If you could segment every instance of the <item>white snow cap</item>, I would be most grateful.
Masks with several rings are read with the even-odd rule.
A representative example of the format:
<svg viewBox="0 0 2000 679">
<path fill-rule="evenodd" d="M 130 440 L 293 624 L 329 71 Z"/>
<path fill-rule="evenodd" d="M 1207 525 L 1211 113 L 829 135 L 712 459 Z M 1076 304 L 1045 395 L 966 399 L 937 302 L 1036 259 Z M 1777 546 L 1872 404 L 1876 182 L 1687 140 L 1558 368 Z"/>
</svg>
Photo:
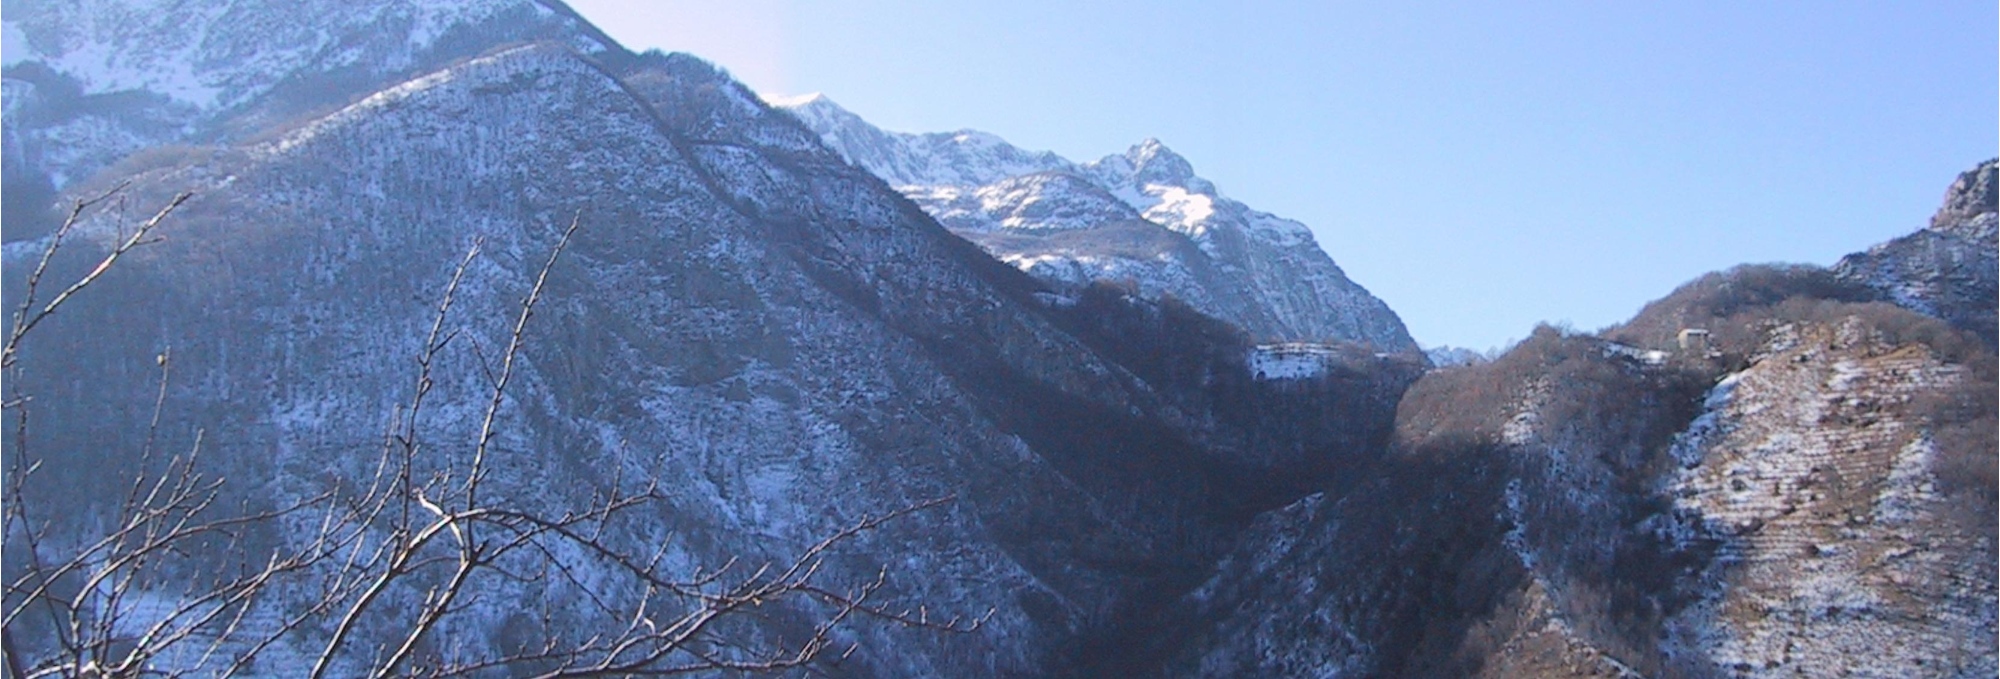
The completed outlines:
<svg viewBox="0 0 2000 679">
<path fill-rule="evenodd" d="M 788 95 L 759 93 L 759 98 L 770 106 L 782 108 L 794 108 L 823 102 L 832 103 L 824 94 L 817 92 L 796 95 Z"/>
</svg>

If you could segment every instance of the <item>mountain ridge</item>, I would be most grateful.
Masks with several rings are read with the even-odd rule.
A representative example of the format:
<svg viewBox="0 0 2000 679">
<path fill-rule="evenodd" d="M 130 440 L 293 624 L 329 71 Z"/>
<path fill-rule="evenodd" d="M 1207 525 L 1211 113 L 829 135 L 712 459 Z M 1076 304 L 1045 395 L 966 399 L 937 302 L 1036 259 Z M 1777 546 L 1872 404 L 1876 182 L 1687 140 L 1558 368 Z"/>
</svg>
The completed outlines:
<svg viewBox="0 0 2000 679">
<path fill-rule="evenodd" d="M 153 448 L 203 451 L 201 471 L 229 481 L 223 504 L 255 508 L 365 484 L 397 434 L 424 441 L 416 475 L 461 471 L 477 446 L 492 456 L 486 498 L 560 517 L 608 488 L 658 483 L 665 495 L 632 522 L 606 528 L 607 543 L 694 577 L 723 563 L 780 563 L 858 521 L 945 498 L 830 551 L 815 576 L 835 587 L 881 582 L 880 600 L 938 616 L 991 614 L 976 635 L 940 635 L 869 622 L 840 626 L 833 641 L 859 650 L 796 670 L 794 676 L 1549 676 L 1869 674 L 1992 675 L 1996 660 L 1993 306 L 1994 161 L 1959 176 L 1929 226 L 1828 267 L 1746 267 L 1697 278 L 1597 335 L 1543 326 L 1508 352 L 1444 368 L 1391 349 L 1401 339 L 1301 226 L 1229 200 L 1156 139 L 1081 165 L 972 131 L 902 136 L 862 127 L 833 140 L 698 58 L 576 43 L 596 29 L 538 12 L 523 26 L 461 25 L 465 42 L 408 68 L 360 67 L 309 103 L 273 89 L 269 101 L 125 140 L 145 148 L 68 179 L 38 207 L 123 181 L 126 204 L 147 207 L 196 191 L 162 229 L 29 338 L 8 381 L 10 408 L 33 408 L 32 427 L 0 444 L 44 463 L 20 493 L 55 532 L 46 557 L 118 523 L 116 503 Z M 410 665 L 495 656 L 569 632 L 634 624 L 594 609 L 644 600 L 643 590 L 592 589 L 612 572 L 578 565 L 573 581 L 492 576 Z M 37 104 L 36 70 L 19 61 L 7 68 L 7 180 L 68 167 L 28 151 L 80 120 L 137 129 L 186 114 L 141 91 L 128 109 L 110 91 Z M 141 623 L 245 553 L 311 539 L 309 522 L 279 522 L 230 551 L 160 565 L 127 598 Z M 769 602 L 717 633 L 742 654 L 810 635 L 838 606 Z M 391 644 L 434 580 L 392 587 L 332 674 L 358 673 Z M 51 261 L 50 281 L 83 277 L 132 225 L 122 209 L 92 212 Z M 246 615 L 243 630 L 285 629 L 338 567 L 290 580 Z M 489 448 L 478 422 L 530 286 L 541 290 Z M 266 650 L 251 674 L 297 675 L 337 621 L 313 620 Z M 12 307 L 49 237 L 9 230 L 3 281 Z M 835 144 L 876 139 L 909 177 L 979 183 L 899 186 Z M 33 616 L 8 630 L 43 658 L 59 645 Z M 3 580 L 18 582 L 26 548 L 11 520 Z M 422 344 L 446 288 L 456 295 L 436 350 Z M 216 670 L 199 651 L 152 658 L 167 669 Z M 384 437 L 415 393 L 427 393 L 426 417 Z M 1315 313 L 1327 332 L 1260 332 Z M 1304 274 L 1324 287 L 1259 287 Z M 291 5 L 244 3 L 280 22 Z M 413 375 L 428 350 L 436 371 Z"/>
<path fill-rule="evenodd" d="M 1351 280 L 1323 251 L 1305 225 L 1255 210 L 1222 195 L 1213 183 L 1196 175 L 1190 162 L 1155 139 L 1143 139 L 1123 152 L 1078 164 L 1050 153 L 1021 150 L 990 134 L 967 130 L 948 133 L 911 134 L 882 131 L 822 95 L 777 99 L 846 159 L 876 174 L 961 235 L 1044 280 L 1072 288 L 1096 281 L 1129 281 L 1146 297 L 1172 296 L 1240 326 L 1264 342 L 1351 340 L 1391 352 L 1415 352 L 1416 344 L 1390 308 Z M 1121 245 L 1135 220 L 1187 237 L 1199 252 L 1178 256 L 1172 250 L 1138 253 Z M 1115 227 L 1102 243 L 1090 243 L 1094 236 L 1064 235 L 1057 244 L 1036 241 L 1060 231 L 1092 232 L 1099 226 Z"/>
</svg>

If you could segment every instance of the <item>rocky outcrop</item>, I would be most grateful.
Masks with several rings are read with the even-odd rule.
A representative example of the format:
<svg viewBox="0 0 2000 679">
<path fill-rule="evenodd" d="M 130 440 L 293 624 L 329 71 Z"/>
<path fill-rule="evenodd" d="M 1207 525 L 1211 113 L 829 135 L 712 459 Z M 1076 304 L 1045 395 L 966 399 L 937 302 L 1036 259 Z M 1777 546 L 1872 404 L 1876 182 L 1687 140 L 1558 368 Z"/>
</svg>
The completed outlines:
<svg viewBox="0 0 2000 679">
<path fill-rule="evenodd" d="M 1960 174 L 1947 191 L 1944 203 L 1933 217 L 1929 226 L 1933 229 L 1958 232 L 1962 235 L 1970 235 L 1978 230 L 1970 224 L 1983 215 L 1991 214 L 2000 208 L 2000 188 L 1996 188 L 1996 183 L 2000 183 L 2000 160 L 1990 159 L 1973 169 Z"/>
<path fill-rule="evenodd" d="M 2000 215 L 1996 215 L 1996 161 L 1990 160 L 1959 176 L 1949 189 L 1942 206 L 1926 228 L 1842 259 L 1833 269 L 1842 277 L 1868 286 L 1900 306 L 1940 318 L 1982 337 L 1992 345 L 2000 338 L 1993 301 L 2000 292 Z"/>
</svg>

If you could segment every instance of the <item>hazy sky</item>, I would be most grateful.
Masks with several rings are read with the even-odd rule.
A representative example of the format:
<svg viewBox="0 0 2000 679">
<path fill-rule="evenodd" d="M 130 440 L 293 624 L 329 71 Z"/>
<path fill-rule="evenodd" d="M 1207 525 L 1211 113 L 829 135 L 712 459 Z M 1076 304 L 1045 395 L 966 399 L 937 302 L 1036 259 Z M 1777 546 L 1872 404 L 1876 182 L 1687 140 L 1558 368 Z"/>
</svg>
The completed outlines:
<svg viewBox="0 0 2000 679">
<path fill-rule="evenodd" d="M 1021 146 L 1086 161 L 1158 136 L 1234 199 L 1308 224 L 1337 263 L 1399 312 L 1420 343 L 1488 348 L 1525 336 L 1536 321 L 1566 321 L 1587 330 L 1618 322 L 1695 275 L 1740 263 L 1786 261 L 1824 263 L 1924 225 L 1951 179 L 2000 147 L 2000 18 L 1992 1 L 1884 2 L 1267 3 L 1247 2 L 861 2 L 571 0 L 572 6 L 629 47 L 687 51 L 715 61 L 762 93 L 822 92 L 880 127 L 901 131 L 986 130 Z"/>
</svg>

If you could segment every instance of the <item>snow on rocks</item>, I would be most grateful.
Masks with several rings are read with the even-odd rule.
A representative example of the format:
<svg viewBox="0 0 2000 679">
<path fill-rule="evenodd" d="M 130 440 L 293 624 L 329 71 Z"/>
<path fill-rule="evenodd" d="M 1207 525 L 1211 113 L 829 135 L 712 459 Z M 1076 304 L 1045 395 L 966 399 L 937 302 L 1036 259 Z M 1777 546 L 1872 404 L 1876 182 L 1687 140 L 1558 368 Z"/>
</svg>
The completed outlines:
<svg viewBox="0 0 2000 679">
<path fill-rule="evenodd" d="M 1668 622 L 1673 645 L 1743 674 L 1755 676 L 1886 676 L 1991 675 L 1994 671 L 1995 610 L 1992 542 L 1946 524 L 1931 462 L 1935 449 L 1913 404 L 1923 393 L 1964 380 L 1964 368 L 1944 363 L 1916 346 L 1897 349 L 1862 341 L 1842 342 L 1840 350 L 1820 350 L 1844 331 L 1842 327 L 1794 328 L 1787 345 L 1712 389 L 1702 414 L 1673 446 L 1680 469 L 1669 486 L 1677 511 L 1695 517 L 1721 542 L 1717 558 L 1703 577 L 1708 587 L 1701 600 Z"/>
<path fill-rule="evenodd" d="M 1211 182 L 1195 175 L 1191 163 L 1156 139 L 1146 139 L 1124 152 L 1078 164 L 1052 154 L 1022 150 L 991 134 L 969 131 L 920 135 L 884 132 L 818 94 L 804 97 L 765 97 L 816 131 L 828 147 L 897 188 L 945 226 L 979 243 L 994 255 L 1050 282 L 1131 281 L 1150 299 L 1170 295 L 1265 340 L 1317 341 L 1335 339 L 1366 343 L 1392 353 L 1418 350 L 1397 316 L 1369 292 L 1345 277 L 1303 224 L 1258 211 L 1223 195 Z M 1164 251 L 1185 248 L 1186 256 L 1167 256 Z M 1134 223 L 1157 233 L 1135 233 Z"/>
<path fill-rule="evenodd" d="M 1248 366 L 1258 380 L 1278 380 L 1311 378 L 1321 376 L 1339 361 L 1341 354 L 1337 348 L 1329 345 L 1305 343 L 1262 344 L 1254 349 L 1248 359 Z"/>
</svg>

